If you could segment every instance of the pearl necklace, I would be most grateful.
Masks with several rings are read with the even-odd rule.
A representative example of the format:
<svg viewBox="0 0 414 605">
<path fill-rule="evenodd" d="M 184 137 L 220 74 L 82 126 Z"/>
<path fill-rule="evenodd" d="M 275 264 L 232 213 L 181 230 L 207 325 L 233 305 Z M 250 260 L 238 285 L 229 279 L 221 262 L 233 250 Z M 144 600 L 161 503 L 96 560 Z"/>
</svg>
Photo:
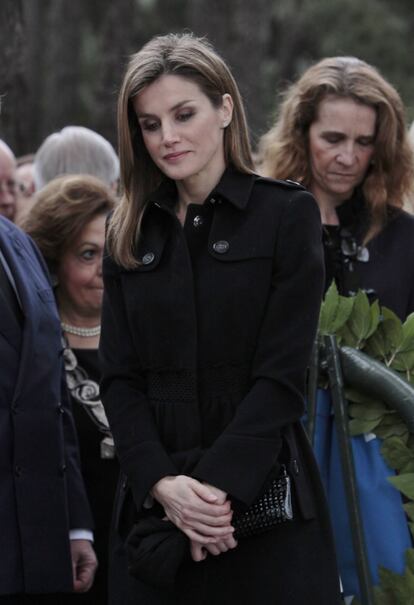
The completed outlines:
<svg viewBox="0 0 414 605">
<path fill-rule="evenodd" d="M 71 325 L 61 321 L 61 326 L 64 332 L 68 333 L 82 337 L 92 337 L 99 336 L 101 331 L 101 326 L 99 325 L 91 328 L 79 327 Z"/>
</svg>

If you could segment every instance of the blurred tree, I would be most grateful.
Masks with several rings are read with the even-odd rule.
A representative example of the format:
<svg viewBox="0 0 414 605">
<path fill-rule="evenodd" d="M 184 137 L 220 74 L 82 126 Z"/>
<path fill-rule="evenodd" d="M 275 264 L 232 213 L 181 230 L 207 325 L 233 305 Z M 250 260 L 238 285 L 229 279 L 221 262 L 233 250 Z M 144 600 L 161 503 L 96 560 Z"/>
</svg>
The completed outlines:
<svg viewBox="0 0 414 605">
<path fill-rule="evenodd" d="M 267 128 L 279 101 L 278 94 L 311 63 L 326 55 L 349 54 L 358 56 L 377 66 L 398 89 L 407 105 L 409 119 L 414 118 L 414 77 L 412 73 L 411 58 L 414 33 L 414 13 L 411 0 L 364 0 L 259 0 L 252 2 L 245 0 L 117 0 L 22 0 L 2 0 L 0 4 L 0 31 L 2 35 L 0 92 L 3 96 L 3 113 L 0 119 L 0 135 L 7 139 L 18 153 L 33 151 L 50 132 L 69 124 L 85 125 L 100 132 L 112 142 L 116 140 L 116 97 L 128 56 L 154 35 L 187 29 L 208 37 L 231 65 L 246 102 L 253 141 Z"/>
<path fill-rule="evenodd" d="M 21 0 L 3 0 L 0 4 L 0 95 L 1 103 L 0 126 L 0 138 L 4 139 L 17 154 L 24 135 L 24 129 L 25 99 L 26 89 L 23 75 L 24 71 L 23 56 L 23 9 Z M 14 119 L 17 114 L 23 119 Z"/>
<path fill-rule="evenodd" d="M 97 44 L 98 59 L 97 64 L 98 70 L 94 73 L 99 73 L 100 77 L 95 81 L 95 96 L 91 100 L 93 107 L 93 125 L 104 136 L 114 144 L 116 143 L 116 105 L 117 95 L 127 61 L 130 54 L 138 49 L 146 40 L 144 32 L 147 19 L 145 18 L 146 8 L 135 0 L 119 0 L 115 3 L 110 3 L 102 20 L 102 25 Z"/>
<path fill-rule="evenodd" d="M 42 32 L 47 32 L 47 18 L 51 0 L 34 0 L 23 3 L 24 13 L 24 24 L 26 45 L 24 51 L 25 72 L 24 77 L 26 90 L 25 97 L 26 111 L 24 116 L 20 116 L 20 120 L 24 118 L 24 138 L 20 143 L 20 153 L 30 153 L 35 151 L 41 140 L 42 126 L 45 121 L 45 115 L 48 111 L 47 103 L 45 109 L 44 96 L 44 88 L 46 69 L 45 41 Z"/>
<path fill-rule="evenodd" d="M 246 2 L 242 0 L 228 0 L 224 3 L 220 0 L 211 0 L 207 3 L 203 0 L 192 0 L 188 6 L 188 22 L 192 30 L 198 35 L 207 36 L 230 65 L 237 81 L 246 104 L 248 118 L 252 133 L 257 133 L 263 125 L 264 121 L 263 102 L 267 84 L 265 76 L 267 67 L 266 52 L 267 41 L 270 34 L 270 22 L 265 16 L 269 11 L 269 0 L 257 0 L 253 2 Z"/>
<path fill-rule="evenodd" d="M 399 91 L 407 106 L 408 119 L 414 118 L 414 79 L 411 75 L 412 70 L 411 51 L 414 29 L 414 17 L 411 0 L 397 0 L 392 4 L 385 0 L 367 0 L 363 3 L 357 0 L 292 0 L 288 2 L 274 4 L 271 19 L 272 34 L 268 46 L 268 80 L 273 81 L 273 90 L 279 93 L 312 63 L 325 56 L 342 55 L 351 55 L 356 56 L 379 68 L 383 74 Z M 274 93 L 270 105 L 274 110 L 278 103 L 278 97 Z M 269 114 L 269 121 L 274 117 Z"/>
<path fill-rule="evenodd" d="M 81 0 L 54 0 L 50 4 L 46 20 L 46 26 L 43 43 L 46 50 L 44 64 L 43 101 L 48 110 L 38 117 L 43 121 L 42 128 L 46 122 L 48 130 L 58 130 L 67 124 L 69 117 L 72 123 L 80 123 L 81 103 L 79 85 L 79 76 L 82 72 L 81 54 L 85 28 L 85 3 Z"/>
</svg>

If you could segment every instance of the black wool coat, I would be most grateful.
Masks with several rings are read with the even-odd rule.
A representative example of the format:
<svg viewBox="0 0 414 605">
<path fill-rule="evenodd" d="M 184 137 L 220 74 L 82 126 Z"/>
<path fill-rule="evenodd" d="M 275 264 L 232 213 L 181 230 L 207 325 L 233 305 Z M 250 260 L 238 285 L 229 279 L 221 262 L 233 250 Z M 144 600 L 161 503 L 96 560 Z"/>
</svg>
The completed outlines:
<svg viewBox="0 0 414 605">
<path fill-rule="evenodd" d="M 324 517 L 317 539 L 301 544 L 297 524 L 291 524 L 292 540 L 312 558 L 314 549 L 322 549 L 322 568 L 325 576 L 328 557 L 334 559 L 323 500 L 314 459 L 298 423 L 304 411 L 305 374 L 317 325 L 324 278 L 320 215 L 313 197 L 300 186 L 227 170 L 203 205 L 190 204 L 183 228 L 174 213 L 175 185 L 164 185 L 150 198 L 142 219 L 142 235 L 135 254 L 142 264 L 134 271 L 118 267 L 109 255 L 104 260 L 105 291 L 100 351 L 103 373 L 101 391 L 120 461 L 139 510 L 152 485 L 164 476 L 184 473 L 223 489 L 239 503 L 250 505 L 261 489 L 267 477 L 283 458 L 293 476 L 298 519 Z M 337 602 L 328 588 L 329 604 Z M 286 603 L 303 602 L 290 596 Z M 329 568 L 335 579 L 335 565 Z M 239 563 L 238 576 L 245 563 Z"/>
</svg>

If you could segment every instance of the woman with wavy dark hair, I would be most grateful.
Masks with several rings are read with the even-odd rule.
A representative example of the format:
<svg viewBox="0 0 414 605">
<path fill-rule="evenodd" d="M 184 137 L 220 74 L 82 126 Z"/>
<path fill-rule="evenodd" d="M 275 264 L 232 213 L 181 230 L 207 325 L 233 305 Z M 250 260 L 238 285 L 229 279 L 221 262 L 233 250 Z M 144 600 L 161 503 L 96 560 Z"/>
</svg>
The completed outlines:
<svg viewBox="0 0 414 605">
<path fill-rule="evenodd" d="M 391 309 L 403 320 L 414 311 L 414 218 L 403 210 L 403 205 L 411 197 L 414 181 L 413 154 L 408 141 L 403 103 L 395 88 L 371 65 L 352 57 L 325 58 L 309 68 L 285 93 L 275 124 L 262 138 L 260 148 L 262 173 L 268 176 L 298 180 L 313 192 L 322 216 L 327 288 L 334 279 L 341 294 L 352 295 L 359 289 L 365 290 L 370 298 Z M 393 472 L 385 466 L 379 451 L 380 443 L 373 434 L 352 440 L 370 564 L 374 582 L 378 583 L 378 564 L 400 573 L 405 570 L 404 551 L 412 545 L 400 495 L 386 479 Z M 317 429 L 316 442 L 317 453 L 321 465 L 329 467 L 325 480 L 336 534 L 340 568 L 346 594 L 356 594 L 358 587 L 347 519 L 343 506 L 343 492 L 338 480 L 337 452 L 329 444 L 335 435 L 328 432 L 323 435 Z M 331 422 L 330 401 L 319 401 L 319 415 L 327 411 L 326 423 Z"/>
<path fill-rule="evenodd" d="M 260 148 L 261 172 L 267 176 L 292 179 L 301 182 L 314 194 L 321 211 L 327 268 L 326 287 L 334 277 L 341 292 L 348 295 L 361 287 L 392 309 L 403 319 L 414 310 L 414 254 L 410 254 L 413 248 L 414 220 L 401 210 L 405 201 L 413 193 L 414 175 L 414 161 L 407 134 L 403 102 L 394 87 L 371 65 L 352 57 L 335 57 L 324 59 L 308 69 L 285 93 L 275 124 L 262 138 Z"/>
</svg>

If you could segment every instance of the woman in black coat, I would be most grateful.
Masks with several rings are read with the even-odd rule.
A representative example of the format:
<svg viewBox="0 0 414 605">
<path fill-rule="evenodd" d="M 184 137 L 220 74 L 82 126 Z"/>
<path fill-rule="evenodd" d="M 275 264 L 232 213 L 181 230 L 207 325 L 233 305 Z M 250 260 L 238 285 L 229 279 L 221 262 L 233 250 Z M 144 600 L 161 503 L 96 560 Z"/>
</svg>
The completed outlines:
<svg viewBox="0 0 414 605">
<path fill-rule="evenodd" d="M 263 179 L 253 173 L 244 113 L 238 89 L 226 65 L 206 43 L 189 35 L 154 38 L 131 59 L 119 98 L 119 127 L 123 198 L 108 227 L 108 255 L 104 261 L 105 292 L 100 350 L 103 368 L 102 394 L 125 479 L 120 491 L 115 514 L 116 530 L 124 535 L 131 529 L 131 494 L 137 523 L 129 541 L 130 567 L 137 579 L 129 581 L 124 595 L 125 579 L 115 573 L 112 579 L 113 603 L 260 603 L 333 605 L 338 602 L 338 581 L 328 517 L 313 457 L 299 423 L 304 408 L 303 397 L 305 373 L 315 333 L 323 284 L 323 266 L 319 212 L 312 196 L 297 184 Z M 272 478 L 278 476 L 284 466 L 293 485 L 293 519 L 253 536 L 238 539 L 234 531 L 237 515 L 250 507 Z"/>
<path fill-rule="evenodd" d="M 397 92 L 372 65 L 351 57 L 333 57 L 322 60 L 310 67 L 287 91 L 276 122 L 262 140 L 263 171 L 268 177 L 297 179 L 310 189 L 318 203 L 322 215 L 326 271 L 326 289 L 334 279 L 341 294 L 350 296 L 363 288 L 370 298 L 391 309 L 403 320 L 414 311 L 414 217 L 403 210 L 404 202 L 411 199 L 414 181 L 414 162 L 407 135 L 403 103 Z M 360 503 L 373 584 L 378 584 L 380 565 L 401 574 L 406 566 L 405 553 L 412 543 L 400 493 L 387 481 L 393 471 L 386 466 L 380 452 L 381 441 L 371 433 L 352 439 Z M 357 567 L 353 552 L 347 515 L 345 510 L 340 466 L 328 392 L 319 393 L 316 447 L 321 468 L 327 469 L 325 480 L 334 527 L 340 570 L 346 597 L 358 593 Z"/>
</svg>

